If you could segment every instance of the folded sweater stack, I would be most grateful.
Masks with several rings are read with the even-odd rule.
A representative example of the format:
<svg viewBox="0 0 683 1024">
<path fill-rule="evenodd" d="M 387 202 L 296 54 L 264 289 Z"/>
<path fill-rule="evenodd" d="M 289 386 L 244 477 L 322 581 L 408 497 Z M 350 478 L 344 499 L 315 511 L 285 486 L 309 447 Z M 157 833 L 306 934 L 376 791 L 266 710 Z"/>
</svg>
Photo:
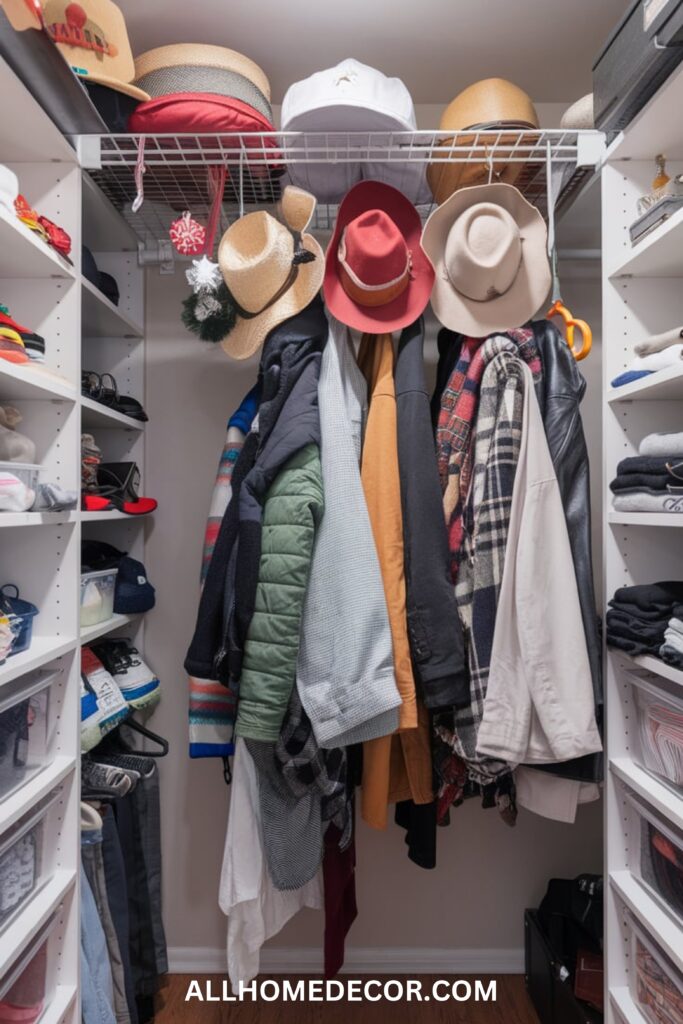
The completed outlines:
<svg viewBox="0 0 683 1024">
<path fill-rule="evenodd" d="M 658 654 L 662 660 L 676 668 L 683 670 L 683 604 L 678 604 L 673 607 L 672 616 L 669 620 L 664 634 L 663 643 Z"/>
<path fill-rule="evenodd" d="M 639 455 L 622 460 L 617 467 L 617 474 L 610 487 L 614 495 L 613 509 L 623 512 L 683 512 L 683 433 L 652 434 L 643 439 L 639 448 Z"/>
<path fill-rule="evenodd" d="M 617 388 L 633 382 L 658 371 L 677 365 L 683 367 L 683 344 L 681 340 L 683 336 L 683 328 L 677 327 L 661 334 L 652 336 L 637 344 L 634 348 L 636 354 L 625 370 L 612 380 L 611 386 Z"/>
<path fill-rule="evenodd" d="M 669 581 L 619 588 L 610 602 L 606 618 L 607 645 L 633 655 L 647 654 L 659 657 L 663 646 L 672 647 L 681 657 L 681 667 L 683 667 L 683 631 L 674 641 L 681 647 L 679 652 L 667 634 L 673 631 L 670 621 L 678 619 L 678 611 L 683 611 L 683 582 Z M 683 618 L 680 626 L 683 630 Z"/>
</svg>

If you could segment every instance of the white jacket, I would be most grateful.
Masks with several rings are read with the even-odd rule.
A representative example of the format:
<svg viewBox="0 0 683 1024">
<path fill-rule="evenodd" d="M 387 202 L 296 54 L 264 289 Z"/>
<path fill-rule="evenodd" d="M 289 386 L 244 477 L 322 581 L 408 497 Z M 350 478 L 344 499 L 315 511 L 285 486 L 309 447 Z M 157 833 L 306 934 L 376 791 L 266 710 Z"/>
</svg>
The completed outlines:
<svg viewBox="0 0 683 1024">
<path fill-rule="evenodd" d="M 348 329 L 330 317 L 330 334 L 322 356 L 318 393 L 321 431 L 321 463 L 326 508 L 315 541 L 303 613 L 297 669 L 297 688 L 320 748 L 342 747 L 392 733 L 398 728 L 398 708 L 402 701 L 395 682 L 392 643 L 383 583 L 362 484 L 359 465 L 363 424 L 367 408 L 367 384 L 355 360 Z"/>
<path fill-rule="evenodd" d="M 560 762 L 600 751 L 602 747 L 595 720 L 592 682 L 575 573 L 562 503 L 529 368 L 524 363 L 525 385 L 523 431 L 519 460 L 514 485 L 505 562 L 497 612 L 487 693 L 477 743 L 478 752 L 516 765 Z"/>
<path fill-rule="evenodd" d="M 234 989 L 253 980 L 260 970 L 260 949 L 264 943 L 278 933 L 301 908 L 323 909 L 322 868 L 309 883 L 297 890 L 280 891 L 275 888 L 268 871 L 261 835 L 261 815 L 256 767 L 243 739 L 238 736 L 235 746 L 231 799 L 220 884 L 219 905 L 228 918 L 227 943 L 227 961 L 229 978 Z"/>
</svg>

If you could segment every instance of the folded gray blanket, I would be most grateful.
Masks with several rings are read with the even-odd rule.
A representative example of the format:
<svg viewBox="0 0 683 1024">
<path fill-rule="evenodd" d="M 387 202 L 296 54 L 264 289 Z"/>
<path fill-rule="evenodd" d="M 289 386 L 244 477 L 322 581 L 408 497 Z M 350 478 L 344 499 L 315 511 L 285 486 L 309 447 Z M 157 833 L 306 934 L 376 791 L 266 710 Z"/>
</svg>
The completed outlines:
<svg viewBox="0 0 683 1024">
<path fill-rule="evenodd" d="M 612 504 L 614 511 L 625 512 L 683 513 L 683 495 L 675 495 L 664 492 L 660 493 L 651 493 L 641 490 L 615 494 Z"/>
<path fill-rule="evenodd" d="M 670 458 L 683 458 L 683 432 L 675 433 L 652 433 L 643 438 L 639 446 L 639 455 L 644 456 Z"/>
</svg>

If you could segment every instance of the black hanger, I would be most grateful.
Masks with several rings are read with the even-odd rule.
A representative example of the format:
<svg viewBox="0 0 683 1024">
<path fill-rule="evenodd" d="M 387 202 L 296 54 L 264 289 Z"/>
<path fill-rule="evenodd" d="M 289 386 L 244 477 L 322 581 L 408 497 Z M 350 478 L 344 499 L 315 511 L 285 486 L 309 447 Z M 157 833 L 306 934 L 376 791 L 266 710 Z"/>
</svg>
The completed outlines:
<svg viewBox="0 0 683 1024">
<path fill-rule="evenodd" d="M 132 718 L 128 718 L 123 724 L 130 729 L 147 739 L 155 743 L 161 748 L 160 752 L 155 752 L 144 749 L 136 752 L 148 757 L 157 758 L 165 757 L 169 751 L 169 745 L 168 741 L 159 735 L 148 729 Z"/>
</svg>

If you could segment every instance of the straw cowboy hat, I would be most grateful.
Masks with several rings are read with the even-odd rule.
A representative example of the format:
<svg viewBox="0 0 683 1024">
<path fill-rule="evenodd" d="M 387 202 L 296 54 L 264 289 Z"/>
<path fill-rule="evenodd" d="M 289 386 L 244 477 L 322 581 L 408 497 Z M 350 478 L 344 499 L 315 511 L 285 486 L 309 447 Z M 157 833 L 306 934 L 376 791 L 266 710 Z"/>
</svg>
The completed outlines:
<svg viewBox="0 0 683 1024">
<path fill-rule="evenodd" d="M 499 78 L 491 78 L 472 84 L 457 96 L 444 110 L 440 123 L 440 131 L 495 130 L 508 127 L 513 130 L 538 128 L 539 120 L 532 101 L 522 89 L 510 82 Z M 449 156 L 458 156 L 457 147 L 466 147 L 474 142 L 472 136 L 456 139 L 444 139 L 435 153 L 436 160 L 427 168 L 427 178 L 435 200 L 440 204 L 459 188 L 487 183 L 492 172 L 498 181 L 514 184 L 524 167 L 521 163 L 505 163 L 506 152 L 500 152 L 500 142 L 497 148 L 502 161 L 496 161 L 491 170 L 486 162 L 449 162 Z M 507 140 L 512 144 L 517 139 L 514 135 Z"/>
<path fill-rule="evenodd" d="M 133 58 L 123 14 L 117 5 L 110 0 L 83 0 L 79 3 L 62 0 L 47 0 L 43 8 L 43 15 L 47 31 L 75 73 L 87 81 L 106 86 L 144 102 L 150 98 L 146 92 L 132 84 L 135 72 Z"/>
<path fill-rule="evenodd" d="M 224 280 L 234 302 L 237 314 L 235 325 L 221 343 L 226 353 L 236 359 L 245 359 L 257 351 L 270 331 L 305 308 L 320 290 L 324 272 L 324 255 L 319 243 L 306 231 L 315 210 L 315 197 L 298 188 L 289 185 L 283 192 L 282 203 L 283 224 L 264 210 L 245 215 L 229 227 L 221 240 L 218 251 L 218 263 Z"/>
<path fill-rule="evenodd" d="M 422 244 L 436 274 L 432 297 L 432 307 L 436 316 L 445 327 L 469 336 L 478 337 L 521 326 L 535 314 L 547 296 L 551 279 L 546 249 L 547 235 L 545 223 L 539 211 L 527 201 L 514 186 L 502 183 L 460 189 L 432 213 L 424 227 Z"/>
<path fill-rule="evenodd" d="M 344 324 L 364 332 L 380 333 L 398 330 L 412 323 L 423 311 L 428 303 L 434 277 L 430 263 L 420 245 L 421 219 L 413 204 L 393 186 L 375 181 L 365 181 L 354 186 L 341 203 L 332 237 L 327 249 L 324 285 L 324 298 L 331 313 Z"/>
</svg>

